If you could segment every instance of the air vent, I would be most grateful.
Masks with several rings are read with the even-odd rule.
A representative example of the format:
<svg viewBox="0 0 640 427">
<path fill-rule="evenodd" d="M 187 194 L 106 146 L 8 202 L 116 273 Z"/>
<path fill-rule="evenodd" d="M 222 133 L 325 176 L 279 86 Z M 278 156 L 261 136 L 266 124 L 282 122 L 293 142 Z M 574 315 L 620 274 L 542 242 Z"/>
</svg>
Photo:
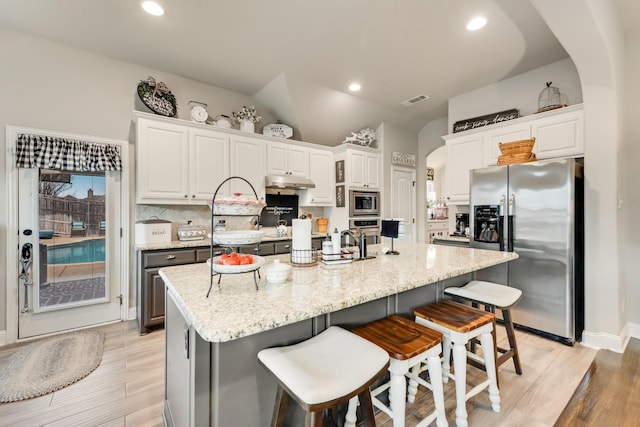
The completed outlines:
<svg viewBox="0 0 640 427">
<path fill-rule="evenodd" d="M 406 106 L 410 106 L 430 98 L 429 97 L 429 96 L 422 94 L 421 94 L 402 102 L 401 104 Z"/>
</svg>

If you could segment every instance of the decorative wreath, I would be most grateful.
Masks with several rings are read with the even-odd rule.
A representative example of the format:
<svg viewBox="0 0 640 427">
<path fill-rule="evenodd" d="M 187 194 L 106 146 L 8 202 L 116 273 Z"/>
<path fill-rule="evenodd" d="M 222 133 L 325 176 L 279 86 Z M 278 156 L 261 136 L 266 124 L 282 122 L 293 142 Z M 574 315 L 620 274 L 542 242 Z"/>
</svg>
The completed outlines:
<svg viewBox="0 0 640 427">
<path fill-rule="evenodd" d="M 146 80 L 142 80 L 138 83 L 137 92 L 144 105 L 148 107 L 152 111 L 157 114 L 169 117 L 174 117 L 177 112 L 176 100 L 174 96 L 168 88 L 163 82 L 156 83 L 155 77 L 149 76 Z"/>
</svg>

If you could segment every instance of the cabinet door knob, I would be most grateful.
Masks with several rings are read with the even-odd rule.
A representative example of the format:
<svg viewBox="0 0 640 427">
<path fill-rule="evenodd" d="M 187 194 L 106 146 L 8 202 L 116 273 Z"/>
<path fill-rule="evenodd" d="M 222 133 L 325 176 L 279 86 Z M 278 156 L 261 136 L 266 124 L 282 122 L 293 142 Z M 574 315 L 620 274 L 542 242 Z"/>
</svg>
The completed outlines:
<svg viewBox="0 0 640 427">
<path fill-rule="evenodd" d="M 193 198 L 197 197 L 194 195 L 196 194 L 192 195 L 192 199 Z"/>
<path fill-rule="evenodd" d="M 188 195 L 185 194 L 184 197 L 187 198 L 188 198 Z"/>
</svg>

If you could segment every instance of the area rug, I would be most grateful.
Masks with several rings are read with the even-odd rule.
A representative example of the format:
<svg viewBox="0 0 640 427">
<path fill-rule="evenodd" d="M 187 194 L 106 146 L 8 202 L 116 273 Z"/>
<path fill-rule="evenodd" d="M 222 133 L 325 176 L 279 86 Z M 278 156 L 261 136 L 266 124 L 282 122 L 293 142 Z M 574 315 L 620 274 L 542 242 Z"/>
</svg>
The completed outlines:
<svg viewBox="0 0 640 427">
<path fill-rule="evenodd" d="M 76 331 L 36 341 L 19 350 L 11 356 L 7 364 L 0 369 L 0 403 L 7 403 L 36 397 L 56 391 L 76 382 L 85 377 L 98 367 L 102 358 L 103 351 L 104 333 L 97 331 Z"/>
</svg>

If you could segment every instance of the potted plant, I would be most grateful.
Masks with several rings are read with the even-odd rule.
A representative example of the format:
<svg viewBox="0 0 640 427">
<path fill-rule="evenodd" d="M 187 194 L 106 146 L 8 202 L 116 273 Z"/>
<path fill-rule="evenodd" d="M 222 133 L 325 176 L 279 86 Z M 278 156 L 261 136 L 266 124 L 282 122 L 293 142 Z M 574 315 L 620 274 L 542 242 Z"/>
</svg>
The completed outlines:
<svg viewBox="0 0 640 427">
<path fill-rule="evenodd" d="M 234 120 L 238 122 L 241 131 L 253 133 L 255 132 L 255 123 L 261 121 L 261 116 L 257 115 L 256 111 L 254 106 L 243 106 L 239 112 L 234 112 L 232 113 Z"/>
</svg>

